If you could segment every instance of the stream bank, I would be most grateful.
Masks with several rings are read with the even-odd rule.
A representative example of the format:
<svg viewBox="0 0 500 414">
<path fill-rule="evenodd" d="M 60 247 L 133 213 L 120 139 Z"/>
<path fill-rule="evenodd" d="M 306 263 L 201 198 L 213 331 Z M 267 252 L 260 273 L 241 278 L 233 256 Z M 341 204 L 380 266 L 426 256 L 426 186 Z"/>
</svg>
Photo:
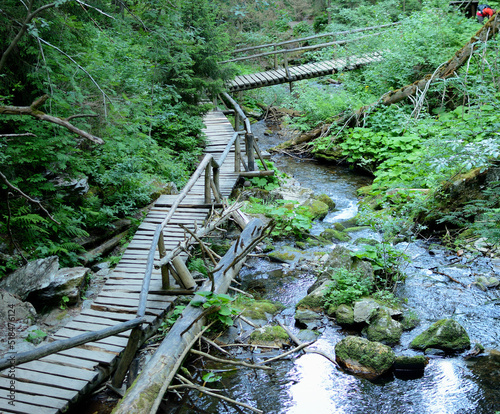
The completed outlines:
<svg viewBox="0 0 500 414">
<path fill-rule="evenodd" d="M 371 381 L 344 373 L 322 356 L 314 354 L 294 355 L 272 364 L 275 371 L 271 374 L 249 370 L 236 370 L 232 367 L 208 363 L 189 367 L 195 377 L 211 371 L 221 375 L 221 380 L 212 386 L 224 390 L 224 394 L 258 408 L 267 413 L 367 413 L 493 413 L 500 409 L 500 358 L 497 350 L 500 333 L 500 294 L 496 288 L 482 290 L 476 285 L 477 277 L 498 277 L 500 268 L 498 260 L 484 257 L 479 251 L 468 253 L 458 258 L 439 245 L 422 241 L 398 243 L 395 248 L 403 250 L 412 260 L 404 269 L 406 281 L 398 285 L 397 294 L 417 315 L 420 323 L 414 330 L 404 332 L 399 343 L 392 348 L 397 352 L 412 355 L 422 354 L 409 348 L 410 342 L 433 323 L 441 318 L 453 318 L 466 328 L 473 344 L 479 341 L 487 351 L 478 357 L 465 359 L 462 354 L 452 356 L 432 355 L 422 377 L 410 380 L 391 375 Z M 242 289 L 250 291 L 261 298 L 281 302 L 286 308 L 275 317 L 303 340 L 317 339 L 313 347 L 333 356 L 335 344 L 353 332 L 338 325 L 330 317 L 322 316 L 314 329 L 302 330 L 296 326 L 295 307 L 316 279 L 314 272 L 305 262 L 289 263 L 271 262 L 264 258 L 254 258 L 240 274 Z M 316 193 L 326 193 L 336 202 L 338 210 L 315 224 L 312 233 L 318 234 L 335 223 L 344 222 L 357 214 L 357 189 L 369 183 L 369 178 L 353 174 L 350 170 L 282 156 L 272 156 L 276 166 Z M 161 408 L 164 413 L 215 412 L 222 413 L 237 413 L 238 409 L 209 397 L 190 392 L 181 400 L 171 400 Z M 273 136 L 264 134 L 265 126 L 260 122 L 253 127 L 262 150 L 274 145 Z M 263 352 L 257 348 L 250 350 L 239 350 L 235 357 L 256 362 L 264 360 Z M 354 240 L 360 237 L 377 238 L 381 236 L 366 230 L 354 233 L 351 242 L 336 243 L 356 250 Z M 240 322 L 235 329 L 242 331 L 244 327 Z"/>
</svg>

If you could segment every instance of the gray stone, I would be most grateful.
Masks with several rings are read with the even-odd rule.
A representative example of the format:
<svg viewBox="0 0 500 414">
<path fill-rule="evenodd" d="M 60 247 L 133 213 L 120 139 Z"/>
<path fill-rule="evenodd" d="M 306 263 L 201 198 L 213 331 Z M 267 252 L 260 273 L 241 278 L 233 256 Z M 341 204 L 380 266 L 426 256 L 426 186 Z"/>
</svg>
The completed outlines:
<svg viewBox="0 0 500 414">
<path fill-rule="evenodd" d="M 31 303 L 27 302 L 23 302 L 15 297 L 10 293 L 4 290 L 0 290 L 0 323 L 14 322 L 21 321 L 29 323 L 34 320 L 37 314 L 35 309 Z"/>
<path fill-rule="evenodd" d="M 44 259 L 39 259 L 31 262 L 0 281 L 0 287 L 17 296 L 22 300 L 25 300 L 31 292 L 42 289 L 48 286 L 50 282 L 57 275 L 59 264 L 57 256 L 52 256 Z"/>
<path fill-rule="evenodd" d="M 321 322 L 322 316 L 315 312 L 307 309 L 298 309 L 295 314 L 295 318 L 296 322 L 299 326 L 303 326 L 309 329 L 316 329 L 321 326 Z"/>
<path fill-rule="evenodd" d="M 375 317 L 377 310 L 381 307 L 375 300 L 371 299 L 361 299 L 363 300 L 356 301 L 354 305 L 354 323 L 369 323 L 371 318 Z"/>
<path fill-rule="evenodd" d="M 297 303 L 297 308 L 305 308 L 314 310 L 318 310 L 322 309 L 323 305 L 325 302 L 325 293 L 327 292 L 328 286 L 332 284 L 332 280 L 325 280 L 321 285 L 311 292 Z"/>
</svg>

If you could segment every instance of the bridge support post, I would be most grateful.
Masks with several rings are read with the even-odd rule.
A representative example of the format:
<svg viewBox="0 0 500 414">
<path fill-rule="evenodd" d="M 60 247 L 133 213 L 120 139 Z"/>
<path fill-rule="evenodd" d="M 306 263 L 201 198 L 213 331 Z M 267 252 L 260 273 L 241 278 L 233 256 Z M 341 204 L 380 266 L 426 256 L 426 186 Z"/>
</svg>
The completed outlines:
<svg viewBox="0 0 500 414">
<path fill-rule="evenodd" d="M 241 170 L 241 152 L 240 139 L 239 134 L 235 141 L 235 164 L 234 168 L 235 172 L 240 172 Z"/>
<path fill-rule="evenodd" d="M 248 170 L 250 171 L 254 171 L 255 169 L 254 146 L 254 137 L 252 133 L 247 133 L 245 134 L 246 146 L 246 150 L 248 162 Z"/>
<path fill-rule="evenodd" d="M 118 389 L 121 388 L 123 381 L 131 363 L 142 341 L 144 332 L 140 326 L 132 328 L 127 345 L 121 356 L 116 370 L 112 380 L 112 386 Z"/>
<path fill-rule="evenodd" d="M 204 198 L 205 204 L 210 204 L 211 202 L 211 166 L 209 163 L 205 168 L 205 175 L 204 194 Z"/>
<path fill-rule="evenodd" d="M 168 269 L 167 264 L 161 266 L 162 284 L 162 288 L 165 289 L 169 289 L 170 287 L 169 273 Z M 166 256 L 166 251 L 164 241 L 164 236 L 163 231 L 162 229 L 158 242 L 158 247 L 160 259 L 161 259 Z"/>
</svg>

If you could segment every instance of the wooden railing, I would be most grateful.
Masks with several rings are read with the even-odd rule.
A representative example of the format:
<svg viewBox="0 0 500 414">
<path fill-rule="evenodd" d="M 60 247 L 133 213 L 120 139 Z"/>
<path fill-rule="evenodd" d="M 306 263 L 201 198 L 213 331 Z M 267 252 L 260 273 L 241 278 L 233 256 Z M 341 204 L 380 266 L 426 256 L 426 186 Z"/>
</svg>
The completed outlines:
<svg viewBox="0 0 500 414">
<path fill-rule="evenodd" d="M 272 175 L 274 171 L 269 171 L 254 139 L 251 130 L 250 122 L 236 102 L 229 95 L 225 94 L 224 99 L 233 106 L 235 114 L 235 132 L 217 161 L 211 154 L 206 154 L 199 166 L 173 204 L 164 220 L 156 227 L 147 259 L 147 263 L 135 319 L 128 321 L 97 331 L 87 332 L 71 338 L 55 341 L 27 352 L 12 354 L 0 359 L 0 370 L 8 368 L 90 342 L 96 341 L 132 329 L 127 345 L 120 359 L 112 381 L 113 386 L 119 388 L 134 356 L 144 337 L 145 331 L 141 325 L 146 322 L 146 306 L 152 274 L 155 264 L 155 254 L 157 247 L 160 255 L 160 260 L 156 267 L 161 268 L 162 280 L 162 287 L 167 294 L 170 287 L 169 278 L 169 272 L 177 272 L 177 277 L 185 266 L 182 260 L 176 260 L 183 248 L 181 244 L 167 254 L 165 250 L 163 229 L 167 225 L 177 209 L 199 178 L 204 175 L 205 179 L 204 198 L 205 204 L 213 204 L 212 195 L 216 202 L 220 203 L 222 198 L 219 183 L 220 169 L 227 157 L 233 145 L 235 146 L 235 171 L 244 176 Z M 255 171 L 254 152 L 258 155 L 266 171 Z M 245 138 L 247 162 L 242 158 L 240 138 L 243 134 Z M 244 124 L 244 131 L 239 131 L 240 123 Z M 186 289 L 179 293 L 193 293 Z M 204 231 L 209 232 L 212 228 L 208 226 Z M 240 171 L 242 163 L 246 171 Z"/>
<path fill-rule="evenodd" d="M 354 33 L 358 33 L 378 29 L 389 28 L 401 23 L 395 23 L 346 31 L 322 34 L 275 43 L 256 46 L 234 50 L 232 54 L 237 54 L 267 48 L 273 48 L 272 51 L 239 57 L 219 62 L 219 64 L 223 64 L 231 62 L 235 62 L 270 56 L 274 56 L 274 69 L 278 69 L 278 55 L 282 55 L 284 67 L 288 72 L 288 55 L 295 52 L 300 52 L 324 48 L 324 47 L 344 45 L 349 43 L 356 42 L 369 37 L 378 36 L 384 32 L 378 32 L 348 40 L 335 40 L 330 42 L 291 48 L 278 48 L 293 44 L 297 44 L 324 37 L 336 37 Z"/>
</svg>

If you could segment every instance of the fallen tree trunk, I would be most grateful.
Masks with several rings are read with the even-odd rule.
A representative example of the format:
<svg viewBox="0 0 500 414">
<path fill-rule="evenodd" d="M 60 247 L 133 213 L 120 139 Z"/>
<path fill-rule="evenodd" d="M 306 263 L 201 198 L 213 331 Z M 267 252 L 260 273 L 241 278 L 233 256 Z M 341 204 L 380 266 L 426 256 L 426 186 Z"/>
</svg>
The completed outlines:
<svg viewBox="0 0 500 414">
<path fill-rule="evenodd" d="M 366 114 L 380 104 L 387 105 L 391 105 L 416 94 L 418 90 L 423 90 L 429 83 L 438 80 L 442 80 L 454 75 L 458 68 L 465 64 L 480 44 L 488 41 L 494 38 L 498 32 L 500 24 L 499 11 L 490 18 L 490 19 L 461 49 L 457 51 L 453 57 L 447 62 L 438 68 L 434 74 L 428 74 L 423 78 L 411 84 L 398 89 L 387 92 L 376 102 L 370 105 L 364 106 L 355 111 L 339 117 L 335 123 L 352 127 L 359 125 L 359 120 Z M 329 125 L 325 124 L 297 137 L 283 143 L 276 147 L 275 150 L 279 150 L 289 148 L 312 141 L 324 135 L 329 128 Z"/>
<path fill-rule="evenodd" d="M 188 305 L 171 329 L 156 352 L 113 411 L 113 414 L 135 414 L 156 413 L 159 404 L 166 390 L 193 343 L 193 340 L 206 322 L 204 315 L 204 308 Z M 232 280 L 242 266 L 243 256 L 235 264 L 235 260 L 262 235 L 264 225 L 260 219 L 253 219 L 245 228 L 238 239 L 220 261 L 214 275 L 215 293 L 219 294 L 227 291 Z M 207 281 L 201 286 L 200 291 L 207 291 L 211 289 L 212 281 Z M 194 300 L 203 300 L 201 296 L 196 296 Z"/>
</svg>

